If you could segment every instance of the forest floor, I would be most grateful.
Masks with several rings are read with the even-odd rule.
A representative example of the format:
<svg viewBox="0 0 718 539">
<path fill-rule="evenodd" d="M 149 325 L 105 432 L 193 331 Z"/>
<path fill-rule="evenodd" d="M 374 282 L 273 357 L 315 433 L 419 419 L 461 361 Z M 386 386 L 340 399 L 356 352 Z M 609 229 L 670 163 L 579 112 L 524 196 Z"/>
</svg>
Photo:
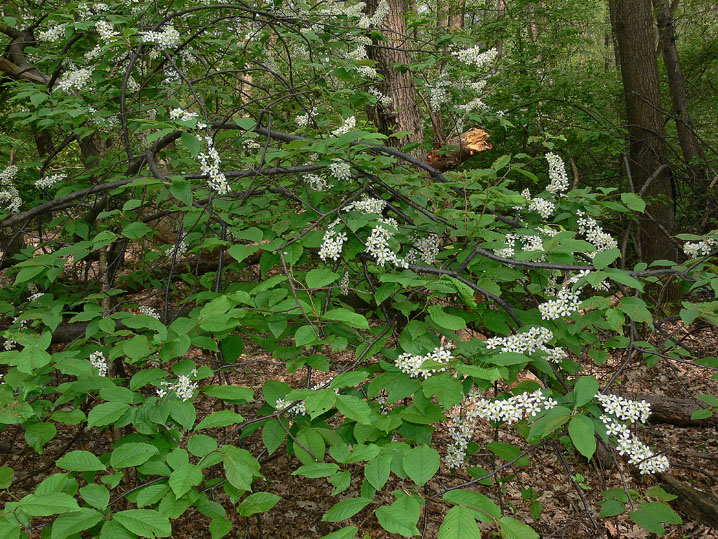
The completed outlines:
<svg viewBox="0 0 718 539">
<path fill-rule="evenodd" d="M 330 496 L 332 487 L 326 478 L 310 479 L 290 474 L 301 464 L 282 447 L 271 456 L 260 459 L 266 482 L 258 481 L 257 488 L 280 495 L 282 500 L 260 519 L 230 515 L 234 523 L 231 537 L 268 538 L 316 538 L 347 525 L 357 525 L 360 537 L 378 538 L 393 537 L 381 528 L 373 512 L 380 506 L 392 503 L 394 489 L 411 489 L 413 484 L 392 475 L 373 503 L 347 521 L 336 523 L 321 522 L 322 515 L 336 502 L 346 498 L 359 496 L 363 474 L 361 465 L 351 465 L 352 482 L 349 488 L 337 496 Z M 592 538 L 596 533 L 583 508 L 583 502 L 554 448 L 544 447 L 529 454 L 531 466 L 514 466 L 504 475 L 502 500 L 498 499 L 496 486 L 472 485 L 476 489 L 504 506 L 504 513 L 530 525 L 544 538 Z M 642 440 L 670 458 L 672 475 L 703 491 L 718 495 L 718 430 L 714 427 L 680 427 L 663 424 L 649 424 L 638 433 Z M 99 454 L 110 450 L 111 432 L 107 429 L 99 435 L 74 427 L 61 430 L 39 455 L 29 448 L 14 426 L 0 433 L 0 447 L 9 445 L 11 451 L 0 453 L 0 464 L 12 466 L 16 471 L 11 495 L 21 498 L 47 476 L 61 471 L 53 466 L 59 452 L 81 448 Z M 710 378 L 713 372 L 686 364 L 661 361 L 651 369 L 635 358 L 622 373 L 620 391 L 679 398 L 691 398 L 700 393 L 718 394 L 718 384 Z M 642 492 L 659 483 L 654 476 L 640 476 L 619 456 L 620 469 L 603 466 L 598 458 L 588 462 L 578 454 L 563 451 L 572 475 L 584 477 L 581 491 L 598 521 L 598 503 L 603 489 L 621 487 L 622 472 L 629 487 Z M 267 379 L 282 380 L 296 388 L 306 383 L 306 371 L 289 374 L 283 364 L 248 344 L 238 362 L 245 365 L 229 372 L 229 383 L 252 388 L 258 396 Z M 425 488 L 424 494 L 434 499 L 424 506 L 418 526 L 424 537 L 435 538 L 448 507 L 441 502 L 440 489 L 472 479 L 466 471 L 453 473 L 442 464 L 439 474 Z M 690 328 L 674 325 L 673 330 L 701 356 L 718 356 L 718 327 L 694 324 Z M 191 508 L 173 524 L 176 538 L 209 538 L 209 519 Z M 684 524 L 666 526 L 668 538 L 718 538 L 718 529 L 711 529 L 683 515 Z M 602 520 L 612 537 L 640 538 L 652 536 L 632 522 L 626 513 L 618 517 Z M 493 470 L 493 454 L 481 448 L 494 439 L 494 431 L 486 424 L 485 430 L 478 429 L 475 439 L 481 449 L 471 457 L 471 465 Z M 625 359 L 618 355 L 587 372 L 605 382 Z M 327 380 L 350 363 L 353 359 L 344 354 L 333 358 L 331 373 L 314 372 L 313 383 Z M 257 456 L 264 448 L 259 431 L 242 440 L 230 438 L 226 442 L 240 444 Z M 532 487 L 543 507 L 539 520 L 531 516 L 530 501 L 522 499 L 522 489 Z M 200 394 L 195 400 L 199 420 L 215 410 L 217 401 Z M 499 440 L 524 448 L 528 446 L 513 428 L 503 428 Z M 445 426 L 441 425 L 434 434 L 435 446 L 443 456 L 449 442 Z M 199 364 L 212 365 L 212 357 L 198 350 L 190 350 L 191 357 Z M 220 486 L 208 494 L 226 507 L 232 507 Z M 497 529 L 493 523 L 481 523 L 483 537 L 493 537 Z M 223 438 L 229 431 L 215 429 L 216 438 Z M 125 509 L 121 498 L 113 506 L 113 510 Z M 42 526 L 38 526 L 32 536 L 40 538 Z M 241 412 L 247 419 L 253 416 L 244 407 Z M 9 501 L 7 494 L 1 494 L 3 501 Z"/>
</svg>

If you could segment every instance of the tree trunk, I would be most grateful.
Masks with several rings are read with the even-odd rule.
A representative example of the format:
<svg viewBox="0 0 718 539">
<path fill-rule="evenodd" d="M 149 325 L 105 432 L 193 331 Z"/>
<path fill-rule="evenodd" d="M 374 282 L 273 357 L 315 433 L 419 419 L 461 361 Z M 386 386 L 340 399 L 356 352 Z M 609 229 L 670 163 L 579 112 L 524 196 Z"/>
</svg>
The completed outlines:
<svg viewBox="0 0 718 539">
<path fill-rule="evenodd" d="M 395 63 L 409 65 L 412 61 L 406 47 L 407 30 L 405 16 L 408 10 L 407 0 L 388 0 L 389 12 L 385 18 L 381 28 L 386 38 L 386 42 L 375 42 L 368 50 L 369 58 L 377 62 L 387 84 L 390 96 L 393 100 L 393 115 L 388 115 L 386 110 L 377 109 L 379 114 L 385 113 L 383 118 L 377 118 L 377 128 L 386 134 L 391 126 L 395 126 L 395 130 L 409 132 L 398 140 L 400 146 L 410 143 L 424 143 L 423 121 L 418 108 L 416 88 L 409 69 L 395 69 Z M 379 0 L 368 0 L 367 5 L 367 12 L 372 15 L 379 4 Z M 420 158 L 425 159 L 425 150 L 421 148 L 416 152 Z"/>
<path fill-rule="evenodd" d="M 608 5 L 615 10 L 616 31 L 620 58 L 630 145 L 631 171 L 635 190 L 642 192 L 647 201 L 646 212 L 639 218 L 641 251 L 645 261 L 672 258 L 675 251 L 672 238 L 675 223 L 674 208 L 674 198 L 670 174 L 666 167 L 658 171 L 666 162 L 666 149 L 657 62 L 654 52 L 654 27 L 651 0 L 616 0 Z"/>
<path fill-rule="evenodd" d="M 699 164 L 705 161 L 705 154 L 693 130 L 692 121 L 689 111 L 687 93 L 676 43 L 675 26 L 668 0 L 654 0 L 654 5 L 656 9 L 656 17 L 661 38 L 662 52 L 668 79 L 679 143 L 685 160 L 694 179 L 706 179 L 705 168 Z"/>
<path fill-rule="evenodd" d="M 465 4 L 465 0 L 453 0 L 450 2 L 449 13 L 449 31 L 458 31 L 463 29 L 464 23 Z"/>
</svg>

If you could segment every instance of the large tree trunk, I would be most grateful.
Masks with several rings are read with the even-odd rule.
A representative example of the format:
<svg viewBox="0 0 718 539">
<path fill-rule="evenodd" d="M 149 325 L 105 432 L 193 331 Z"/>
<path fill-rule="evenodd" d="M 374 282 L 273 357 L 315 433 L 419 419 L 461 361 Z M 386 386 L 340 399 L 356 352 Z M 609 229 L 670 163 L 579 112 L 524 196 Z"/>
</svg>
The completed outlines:
<svg viewBox="0 0 718 539">
<path fill-rule="evenodd" d="M 389 89 L 389 95 L 393 100 L 393 117 L 389 116 L 385 110 L 379 112 L 384 114 L 384 118 L 377 118 L 377 128 L 386 134 L 392 125 L 397 131 L 409 132 L 398 141 L 401 146 L 412 142 L 424 143 L 423 121 L 418 108 L 416 87 L 408 69 L 397 70 L 394 65 L 398 63 L 407 65 L 412 62 L 406 46 L 407 30 L 405 18 L 408 8 L 407 0 L 388 0 L 389 12 L 383 22 L 381 28 L 387 40 L 383 42 L 376 42 L 368 51 L 369 58 L 377 62 Z M 368 0 L 367 5 L 368 14 L 374 14 L 380 0 Z M 425 150 L 418 149 L 419 157 L 425 158 Z"/>
<path fill-rule="evenodd" d="M 667 167 L 662 167 L 666 162 L 666 149 L 657 62 L 654 52 L 654 27 L 651 0 L 616 0 L 608 5 L 615 10 L 616 33 L 619 49 L 630 144 L 631 172 L 635 191 L 642 192 L 643 197 L 648 199 L 646 211 L 639 219 L 642 258 L 646 261 L 672 258 L 675 250 L 673 246 L 672 235 L 674 231 L 674 198 L 670 175 Z"/>
<path fill-rule="evenodd" d="M 656 17 L 661 38 L 662 52 L 668 79 L 679 143 L 685 160 L 691 172 L 695 179 L 706 179 L 705 168 L 701 166 L 701 162 L 705 163 L 705 156 L 702 148 L 694 132 L 688 105 L 688 101 L 681 64 L 677 50 L 674 21 L 668 0 L 654 0 L 656 11 Z M 678 2 L 674 1 L 673 10 Z"/>
</svg>

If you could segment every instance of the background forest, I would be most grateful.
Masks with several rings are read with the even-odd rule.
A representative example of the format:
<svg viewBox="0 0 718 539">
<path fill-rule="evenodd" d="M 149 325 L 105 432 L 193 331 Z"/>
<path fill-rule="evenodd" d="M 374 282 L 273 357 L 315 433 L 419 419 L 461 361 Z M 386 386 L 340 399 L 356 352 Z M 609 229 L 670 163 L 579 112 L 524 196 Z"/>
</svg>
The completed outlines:
<svg viewBox="0 0 718 539">
<path fill-rule="evenodd" d="M 718 397 L 717 154 L 718 8 L 698 0 L 287 1 L 135 0 L 100 3 L 6 0 L 0 13 L 0 500 L 0 533 L 5 537 L 419 537 L 476 538 L 714 536 L 718 527 Z"/>
</svg>

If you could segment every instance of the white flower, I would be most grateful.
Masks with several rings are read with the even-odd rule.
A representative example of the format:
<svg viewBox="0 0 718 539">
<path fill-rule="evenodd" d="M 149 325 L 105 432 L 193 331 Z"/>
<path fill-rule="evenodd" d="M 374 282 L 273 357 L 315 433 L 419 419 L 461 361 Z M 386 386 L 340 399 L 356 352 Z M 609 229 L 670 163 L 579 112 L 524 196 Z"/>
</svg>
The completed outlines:
<svg viewBox="0 0 718 539">
<path fill-rule="evenodd" d="M 339 180 L 349 180 L 351 177 L 351 166 L 347 162 L 336 159 L 330 165 L 329 163 L 329 168 L 333 176 Z"/>
<path fill-rule="evenodd" d="M 169 113 L 170 119 L 175 120 L 190 121 L 197 118 L 198 114 L 190 111 L 186 111 L 181 108 L 173 108 Z"/>
<path fill-rule="evenodd" d="M 462 62 L 474 65 L 477 69 L 482 70 L 491 64 L 495 60 L 498 55 L 497 49 L 491 49 L 482 53 L 479 45 L 471 48 L 454 52 L 453 54 Z"/>
<path fill-rule="evenodd" d="M 207 175 L 208 179 L 207 182 L 209 187 L 219 195 L 225 195 L 229 193 L 231 189 L 225 175 L 219 170 L 221 163 L 219 155 L 213 144 L 212 138 L 209 136 L 204 137 L 208 147 L 207 153 L 200 153 L 197 157 L 200 162 L 200 168 L 203 174 Z"/>
<path fill-rule="evenodd" d="M 178 31 L 171 25 L 167 25 L 161 32 L 150 31 L 146 32 L 140 32 L 143 42 L 148 43 L 153 43 L 164 49 L 175 47 L 181 43 L 181 37 Z"/>
<path fill-rule="evenodd" d="M 546 302 L 538 306 L 540 312 L 543 320 L 552 320 L 569 316 L 574 312 L 578 311 L 581 303 L 578 292 L 574 292 L 568 288 L 564 288 L 559 291 L 557 299 Z"/>
<path fill-rule="evenodd" d="M 37 37 L 38 41 L 43 42 L 54 42 L 58 41 L 62 36 L 63 38 L 66 24 L 60 24 L 51 27 L 46 30 L 39 32 Z"/>
<path fill-rule="evenodd" d="M 378 89 L 372 86 L 368 90 L 369 93 L 376 98 L 378 104 L 386 108 L 391 106 L 393 102 L 392 98 L 385 95 Z"/>
<path fill-rule="evenodd" d="M 551 201 L 537 197 L 532 199 L 527 210 L 537 212 L 544 219 L 548 219 L 554 213 L 555 209 L 555 204 Z"/>
<path fill-rule="evenodd" d="M 381 214 L 387 202 L 378 198 L 371 198 L 364 194 L 361 200 L 350 204 L 345 207 L 345 211 L 350 211 L 355 210 L 364 213 L 370 213 Z"/>
<path fill-rule="evenodd" d="M 325 179 L 320 176 L 316 174 L 311 173 L 303 176 L 303 178 L 308 184 L 312 190 L 321 192 L 326 190 L 330 187 L 329 183 Z"/>
<path fill-rule="evenodd" d="M 335 261 L 339 259 L 342 250 L 343 244 L 347 239 L 347 234 L 338 232 L 333 228 L 338 224 L 338 220 L 328 226 L 323 238 L 319 253 L 319 257 L 325 262 L 328 258 Z"/>
<path fill-rule="evenodd" d="M 89 355 L 89 360 L 93 367 L 97 368 L 99 372 L 99 376 L 106 377 L 108 369 L 107 361 L 104 355 L 101 351 L 95 351 Z"/>
<path fill-rule="evenodd" d="M 101 55 L 102 51 L 100 44 L 96 44 L 94 48 L 89 51 L 88 51 L 82 56 L 88 61 L 92 61 L 96 59 Z"/>
<path fill-rule="evenodd" d="M 64 72 L 58 81 L 55 90 L 59 90 L 68 91 L 73 89 L 77 91 L 81 91 L 86 88 L 91 79 L 92 73 L 92 69 L 88 68 L 80 68 L 78 69 L 70 69 Z"/>
<path fill-rule="evenodd" d="M 340 295 L 345 296 L 349 294 L 349 273 L 347 270 L 340 281 Z"/>
<path fill-rule="evenodd" d="M 579 234 L 585 234 L 586 239 L 589 243 L 593 244 L 596 249 L 593 253 L 587 253 L 589 257 L 593 258 L 597 252 L 613 249 L 618 247 L 617 241 L 609 234 L 603 231 L 602 227 L 598 224 L 596 220 L 588 216 L 584 217 L 584 212 L 578 209 L 577 214 L 579 218 L 577 222 Z"/>
<path fill-rule="evenodd" d="M 154 308 L 147 306 L 140 306 L 138 310 L 139 310 L 140 314 L 150 316 L 158 320 L 160 319 L 160 315 L 159 314 Z"/>
<path fill-rule="evenodd" d="M 549 165 L 549 173 L 550 183 L 547 187 L 548 191 L 554 194 L 559 194 L 569 189 L 569 183 L 565 168 L 563 160 L 557 155 L 552 153 L 547 153 L 545 156 Z"/>
<path fill-rule="evenodd" d="M 718 237 L 708 236 L 697 242 L 687 242 L 683 248 L 685 254 L 690 258 L 696 258 L 710 255 L 716 246 L 718 246 Z"/>
<path fill-rule="evenodd" d="M 371 234 L 367 239 L 365 252 L 372 256 L 380 267 L 384 267 L 387 263 L 391 263 L 400 268 L 408 268 L 408 263 L 403 259 L 398 257 L 396 253 L 389 247 L 389 241 L 392 236 L 391 232 L 380 224 L 373 228 Z"/>
<path fill-rule="evenodd" d="M 311 120 L 315 117 L 317 113 L 317 109 L 313 106 L 307 113 L 295 116 L 295 120 L 296 124 L 300 127 L 305 127 L 310 124 Z"/>
<path fill-rule="evenodd" d="M 413 244 L 406 257 L 406 261 L 412 264 L 421 261 L 427 264 L 431 264 L 434 263 L 439 252 L 439 237 L 435 234 L 429 234 L 423 237 L 414 237 Z"/>
<path fill-rule="evenodd" d="M 39 189 L 48 189 L 56 183 L 65 179 L 66 175 L 61 173 L 51 174 L 53 175 L 43 177 L 39 179 L 35 182 L 35 186 Z"/>
<path fill-rule="evenodd" d="M 102 40 L 109 41 L 115 37 L 119 35 L 119 32 L 115 31 L 112 23 L 105 21 L 100 20 L 95 23 L 95 28 L 99 35 Z"/>
<path fill-rule="evenodd" d="M 300 401 L 297 401 L 293 403 L 289 403 L 280 397 L 275 403 L 275 409 L 279 411 L 283 411 L 291 406 L 288 412 L 292 415 L 297 415 L 306 414 L 306 408 L 304 403 Z"/>
<path fill-rule="evenodd" d="M 349 117 L 344 120 L 344 125 L 332 131 L 332 135 L 337 136 L 347 133 L 356 126 L 356 119 L 354 115 Z"/>
<path fill-rule="evenodd" d="M 404 353 L 398 356 L 395 364 L 399 370 L 413 378 L 427 378 L 436 372 L 442 372 L 446 370 L 446 367 L 433 367 L 422 368 L 422 365 L 428 360 L 441 364 L 446 364 L 453 358 L 448 346 L 436 348 L 428 354 L 423 356 Z"/>
<path fill-rule="evenodd" d="M 0 208 L 5 208 L 12 213 L 17 213 L 22 204 L 22 200 L 16 187 L 14 186 L 13 181 L 18 171 L 18 167 L 14 165 L 10 165 L 1 172 L 0 173 Z"/>
</svg>

